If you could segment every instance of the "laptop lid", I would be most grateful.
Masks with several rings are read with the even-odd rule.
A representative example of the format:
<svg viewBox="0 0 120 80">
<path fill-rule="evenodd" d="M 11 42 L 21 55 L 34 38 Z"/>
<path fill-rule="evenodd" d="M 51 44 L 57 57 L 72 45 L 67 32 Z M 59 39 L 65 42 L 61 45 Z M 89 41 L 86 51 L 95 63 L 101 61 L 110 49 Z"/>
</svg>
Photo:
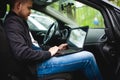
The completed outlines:
<svg viewBox="0 0 120 80">
<path fill-rule="evenodd" d="M 87 36 L 88 30 L 89 27 L 87 26 L 85 27 L 73 28 L 70 30 L 70 34 L 68 39 L 67 42 L 70 49 L 65 50 L 61 50 L 56 53 L 59 53 L 54 56 L 61 56 L 73 53 L 81 51 L 83 49 L 85 41 Z M 78 47 L 76 48 L 72 46 L 74 46 Z"/>
<path fill-rule="evenodd" d="M 71 44 L 79 48 L 83 48 L 87 35 L 89 27 L 87 26 L 84 27 L 72 28 L 70 32 L 70 34 L 67 42 L 69 43 L 67 44 Z"/>
</svg>

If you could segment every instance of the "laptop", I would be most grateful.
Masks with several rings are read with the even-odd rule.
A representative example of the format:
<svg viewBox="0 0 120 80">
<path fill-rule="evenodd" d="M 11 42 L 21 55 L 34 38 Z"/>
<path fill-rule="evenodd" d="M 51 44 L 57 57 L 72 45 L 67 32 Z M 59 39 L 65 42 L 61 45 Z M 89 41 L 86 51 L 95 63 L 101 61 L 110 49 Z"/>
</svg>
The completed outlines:
<svg viewBox="0 0 120 80">
<path fill-rule="evenodd" d="M 83 50 L 84 45 L 88 31 L 89 27 L 87 26 L 83 27 L 75 28 L 73 28 L 70 30 L 70 34 L 68 40 L 67 39 L 68 49 L 66 50 L 62 50 L 58 51 L 56 55 L 54 56 L 61 56 L 74 53 L 79 52 Z M 73 46 L 75 47 L 72 47 Z"/>
</svg>

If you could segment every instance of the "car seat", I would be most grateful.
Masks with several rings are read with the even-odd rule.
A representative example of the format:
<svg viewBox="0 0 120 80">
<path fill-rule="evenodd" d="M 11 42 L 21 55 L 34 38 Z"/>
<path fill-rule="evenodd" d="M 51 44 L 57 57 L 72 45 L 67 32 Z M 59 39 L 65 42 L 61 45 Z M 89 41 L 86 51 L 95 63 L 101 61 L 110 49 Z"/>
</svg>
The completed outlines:
<svg viewBox="0 0 120 80">
<path fill-rule="evenodd" d="M 5 0 L 0 0 L 0 71 L 2 75 L 0 76 L 0 80 L 18 80 L 16 76 L 15 78 L 15 75 L 19 75 L 23 76 L 24 72 L 22 73 L 21 74 L 22 67 L 20 67 L 20 66 L 12 56 L 10 49 L 9 44 L 7 40 L 7 39 L 3 26 L 3 20 L 4 16 L 6 13 L 6 7 L 7 1 Z"/>
<path fill-rule="evenodd" d="M 2 75 L 0 77 L 1 80 L 9 80 L 8 76 L 9 74 L 8 75 L 9 72 L 8 67 L 12 67 L 8 65 L 10 65 L 9 60 L 10 62 L 9 57 L 10 57 L 9 53 L 9 49 L 6 38 L 5 33 L 3 27 L 2 19 L 4 16 L 5 12 L 4 8 L 5 10 L 5 6 L 2 5 L 5 5 L 6 2 L 3 3 L 3 2 L 4 1 L 0 1 L 0 3 L 1 3 L 3 4 L 0 4 L 0 71 Z"/>
<path fill-rule="evenodd" d="M 6 13 L 6 7 L 7 1 L 5 0 L 0 0 L 0 72 L 3 74 L 0 76 L 0 80 L 26 80 L 26 78 L 24 76 L 27 71 L 28 70 L 24 69 L 26 67 L 22 67 L 12 56 L 11 50 L 9 46 L 9 44 L 7 40 L 7 39 L 3 26 L 3 20 L 4 16 Z M 46 76 L 44 80 L 71 80 L 71 78 L 70 74 L 66 73 L 61 73 L 59 74 L 55 74 L 47 76 Z M 25 70 L 26 70 L 26 71 L 22 71 Z M 39 79 L 42 80 L 44 79 Z"/>
</svg>

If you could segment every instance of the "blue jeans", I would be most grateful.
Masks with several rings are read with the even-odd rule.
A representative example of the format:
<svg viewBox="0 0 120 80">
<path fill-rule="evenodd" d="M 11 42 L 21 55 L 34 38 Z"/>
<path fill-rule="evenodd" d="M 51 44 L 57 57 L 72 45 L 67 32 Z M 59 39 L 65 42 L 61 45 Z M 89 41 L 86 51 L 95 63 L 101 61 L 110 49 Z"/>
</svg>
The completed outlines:
<svg viewBox="0 0 120 80">
<path fill-rule="evenodd" d="M 96 61 L 92 53 L 86 51 L 82 51 L 82 52 L 75 53 L 68 55 L 57 57 L 53 57 L 46 61 L 38 65 L 38 67 L 37 71 L 38 77 L 40 77 L 44 78 L 44 75 L 54 74 L 55 73 L 67 72 L 81 70 L 89 80 L 103 80 L 97 65 L 96 62 Z"/>
<path fill-rule="evenodd" d="M 44 78 L 44 75 L 48 75 L 57 73 L 66 72 L 75 71 L 79 70 L 82 71 L 89 80 L 103 80 L 101 74 L 99 70 L 95 59 L 93 54 L 87 51 L 80 51 L 82 52 L 75 53 L 68 55 L 57 57 L 53 57 L 46 61 L 38 65 L 37 72 L 38 77 Z M 33 45 L 32 48 L 35 50 L 41 50 L 41 48 L 39 47 L 37 47 Z"/>
<path fill-rule="evenodd" d="M 42 50 L 40 47 L 36 46 L 33 44 L 32 45 L 32 49 L 35 50 Z"/>
</svg>

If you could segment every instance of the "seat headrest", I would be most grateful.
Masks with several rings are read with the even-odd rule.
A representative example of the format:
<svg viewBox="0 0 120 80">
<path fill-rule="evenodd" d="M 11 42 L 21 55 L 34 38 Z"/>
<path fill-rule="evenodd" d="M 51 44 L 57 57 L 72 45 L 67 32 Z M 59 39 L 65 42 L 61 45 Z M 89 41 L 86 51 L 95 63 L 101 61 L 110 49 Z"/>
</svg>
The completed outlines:
<svg viewBox="0 0 120 80">
<path fill-rule="evenodd" d="M 3 18 L 4 17 L 6 13 L 7 1 L 8 0 L 0 0 L 0 18 Z"/>
</svg>

